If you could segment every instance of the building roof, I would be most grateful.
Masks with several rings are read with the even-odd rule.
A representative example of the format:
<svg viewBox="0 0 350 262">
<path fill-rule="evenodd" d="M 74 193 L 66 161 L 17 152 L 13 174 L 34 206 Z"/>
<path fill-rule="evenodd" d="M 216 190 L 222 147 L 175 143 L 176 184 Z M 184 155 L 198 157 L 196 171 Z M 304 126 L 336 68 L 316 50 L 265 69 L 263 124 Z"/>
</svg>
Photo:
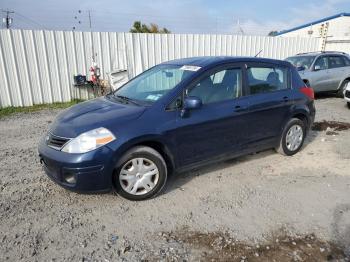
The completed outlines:
<svg viewBox="0 0 350 262">
<path fill-rule="evenodd" d="M 321 19 L 305 24 L 299 26 L 286 30 L 281 31 L 276 34 L 276 36 L 280 35 L 294 31 L 307 27 L 320 23 L 330 20 L 340 17 L 346 16 L 350 16 L 350 13 L 342 12 L 344 13 L 341 13 L 331 16 Z"/>
</svg>

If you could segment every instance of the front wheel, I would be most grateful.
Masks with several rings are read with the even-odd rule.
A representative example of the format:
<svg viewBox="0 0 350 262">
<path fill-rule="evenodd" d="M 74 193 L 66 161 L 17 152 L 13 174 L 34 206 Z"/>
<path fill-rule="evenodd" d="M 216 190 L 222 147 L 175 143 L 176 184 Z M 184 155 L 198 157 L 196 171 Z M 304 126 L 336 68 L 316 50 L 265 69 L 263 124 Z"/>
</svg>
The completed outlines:
<svg viewBox="0 0 350 262">
<path fill-rule="evenodd" d="M 116 190 L 118 194 L 130 200 L 144 200 L 155 196 L 161 192 L 167 180 L 167 169 L 166 164 L 162 156 L 157 151 L 152 148 L 143 146 L 137 146 L 126 152 L 123 157 L 119 161 L 115 170 L 113 179 Z"/>
<path fill-rule="evenodd" d="M 277 152 L 284 155 L 290 156 L 296 154 L 301 148 L 303 144 L 305 137 L 305 129 L 306 131 L 305 123 L 301 120 L 296 118 L 292 118 L 286 125 L 284 129 L 280 140 L 280 144 L 278 148 L 277 147 Z"/>
<path fill-rule="evenodd" d="M 350 110 L 350 102 L 347 102 L 347 105 Z"/>
</svg>

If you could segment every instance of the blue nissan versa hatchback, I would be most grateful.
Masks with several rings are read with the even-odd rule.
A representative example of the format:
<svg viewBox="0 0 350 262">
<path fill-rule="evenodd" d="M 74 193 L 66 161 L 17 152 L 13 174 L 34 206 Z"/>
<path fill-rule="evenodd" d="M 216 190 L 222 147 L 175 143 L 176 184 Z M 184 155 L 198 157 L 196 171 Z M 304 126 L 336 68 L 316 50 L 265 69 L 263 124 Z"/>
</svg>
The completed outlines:
<svg viewBox="0 0 350 262">
<path fill-rule="evenodd" d="M 118 193 L 127 199 L 140 200 L 152 197 L 161 192 L 170 173 L 178 172 L 206 164 L 266 149 L 273 148 L 285 155 L 293 155 L 300 150 L 308 130 L 314 121 L 315 113 L 313 89 L 306 86 L 293 66 L 288 62 L 268 59 L 236 57 L 196 57 L 171 61 L 160 64 L 142 73 L 109 95 L 75 105 L 59 114 L 39 144 L 40 159 L 48 176 L 54 181 L 65 188 L 80 192 L 97 192 L 108 191 L 115 188 Z"/>
</svg>

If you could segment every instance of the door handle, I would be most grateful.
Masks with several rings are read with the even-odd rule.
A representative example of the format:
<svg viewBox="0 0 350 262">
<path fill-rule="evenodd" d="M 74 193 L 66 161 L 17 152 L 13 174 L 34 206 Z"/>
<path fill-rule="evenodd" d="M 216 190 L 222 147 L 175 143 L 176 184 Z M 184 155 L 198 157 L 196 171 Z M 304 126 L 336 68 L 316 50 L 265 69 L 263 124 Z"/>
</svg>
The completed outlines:
<svg viewBox="0 0 350 262">
<path fill-rule="evenodd" d="M 234 107 L 234 111 L 237 112 L 242 112 L 247 110 L 247 108 L 245 107 L 239 106 L 241 105 L 237 105 Z"/>
<path fill-rule="evenodd" d="M 289 97 L 288 96 L 284 96 L 283 98 L 283 102 L 288 102 L 289 101 Z"/>
</svg>

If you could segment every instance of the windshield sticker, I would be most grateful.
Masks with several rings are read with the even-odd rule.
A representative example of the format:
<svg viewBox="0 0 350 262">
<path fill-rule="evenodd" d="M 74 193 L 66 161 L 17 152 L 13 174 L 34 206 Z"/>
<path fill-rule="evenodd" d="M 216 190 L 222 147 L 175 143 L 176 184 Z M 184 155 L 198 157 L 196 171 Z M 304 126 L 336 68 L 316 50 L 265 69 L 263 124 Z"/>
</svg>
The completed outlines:
<svg viewBox="0 0 350 262">
<path fill-rule="evenodd" d="M 180 69 L 181 70 L 192 71 L 194 72 L 199 70 L 200 69 L 202 68 L 198 66 L 187 65 L 183 65 Z"/>
<path fill-rule="evenodd" d="M 156 95 L 151 94 L 153 95 L 149 95 L 145 98 L 148 100 L 156 101 L 157 100 L 163 95 L 161 94 L 154 94 Z"/>
</svg>

